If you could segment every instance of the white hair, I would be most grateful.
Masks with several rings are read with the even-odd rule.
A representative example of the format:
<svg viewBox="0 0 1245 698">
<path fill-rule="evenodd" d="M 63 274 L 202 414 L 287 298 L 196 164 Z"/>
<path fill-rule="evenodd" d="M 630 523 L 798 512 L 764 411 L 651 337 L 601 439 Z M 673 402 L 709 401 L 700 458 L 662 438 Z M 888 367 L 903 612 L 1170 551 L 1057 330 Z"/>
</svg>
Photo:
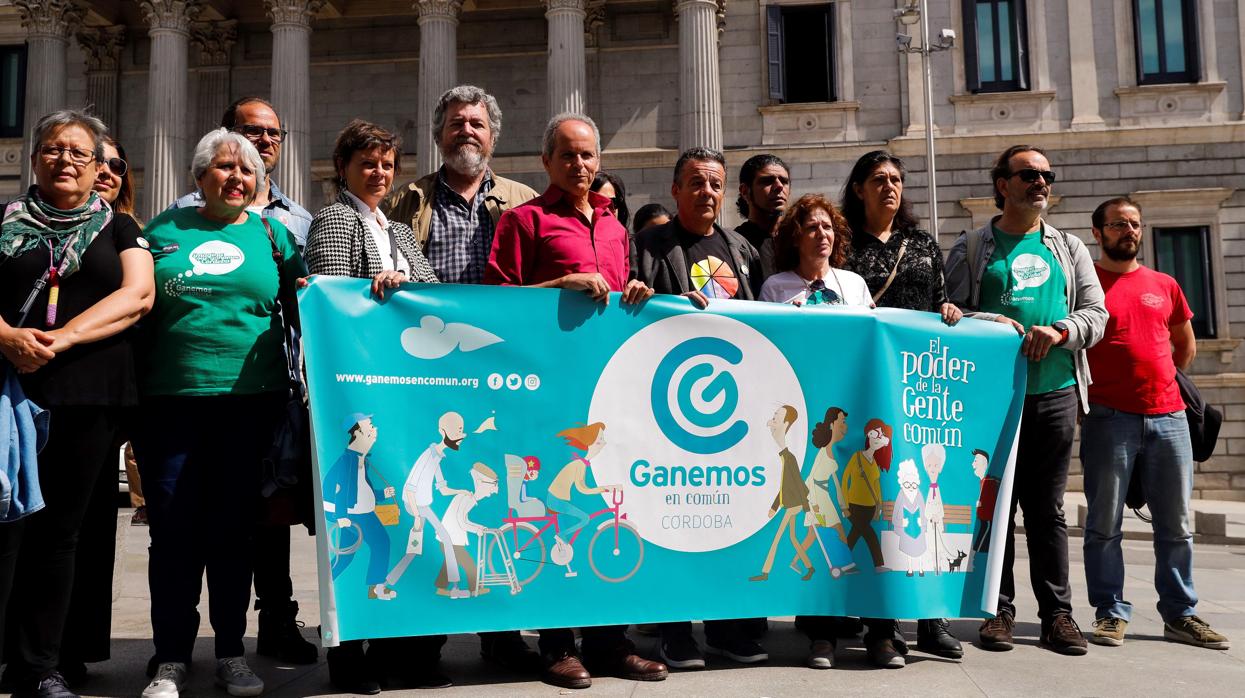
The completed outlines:
<svg viewBox="0 0 1245 698">
<path fill-rule="evenodd" d="M 246 137 L 222 127 L 209 132 L 200 139 L 193 152 L 191 166 L 192 176 L 197 181 L 203 176 L 222 147 L 228 145 L 234 147 L 245 164 L 253 169 L 258 182 L 265 178 L 265 170 L 262 159 L 253 144 Z"/>
<path fill-rule="evenodd" d="M 897 471 L 897 481 L 901 483 L 909 481 L 920 483 L 920 476 L 915 463 L 914 459 L 907 459 L 899 463 Z"/>
<path fill-rule="evenodd" d="M 944 445 L 936 443 L 927 443 L 922 447 L 921 452 L 923 462 L 927 464 L 934 463 L 941 465 L 945 464 L 946 457 Z"/>
<path fill-rule="evenodd" d="M 595 145 L 595 153 L 599 157 L 601 153 L 601 142 L 599 129 L 593 120 L 585 114 L 570 112 L 562 112 L 550 119 L 544 131 L 542 142 L 542 153 L 547 158 L 552 158 L 555 148 L 555 137 L 557 129 L 563 124 L 570 121 L 579 121 L 589 126 L 593 133 Z"/>
</svg>

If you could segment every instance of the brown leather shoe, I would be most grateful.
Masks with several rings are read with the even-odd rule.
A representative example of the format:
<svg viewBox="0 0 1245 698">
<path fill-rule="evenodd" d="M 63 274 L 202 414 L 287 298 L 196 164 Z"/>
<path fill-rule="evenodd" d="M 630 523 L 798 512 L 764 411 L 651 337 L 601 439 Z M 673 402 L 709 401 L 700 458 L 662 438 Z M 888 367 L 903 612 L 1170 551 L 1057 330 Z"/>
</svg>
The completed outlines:
<svg viewBox="0 0 1245 698">
<path fill-rule="evenodd" d="M 564 655 L 559 657 L 550 658 L 546 656 L 546 664 L 541 677 L 543 682 L 559 687 L 573 689 L 585 689 L 591 686 L 591 676 L 578 657 L 571 655 Z"/>
<path fill-rule="evenodd" d="M 663 663 L 646 659 L 628 650 L 624 650 L 615 654 L 591 658 L 588 663 L 598 675 L 608 675 L 628 680 L 639 681 L 661 681 L 666 679 L 669 673 L 667 666 Z"/>
</svg>

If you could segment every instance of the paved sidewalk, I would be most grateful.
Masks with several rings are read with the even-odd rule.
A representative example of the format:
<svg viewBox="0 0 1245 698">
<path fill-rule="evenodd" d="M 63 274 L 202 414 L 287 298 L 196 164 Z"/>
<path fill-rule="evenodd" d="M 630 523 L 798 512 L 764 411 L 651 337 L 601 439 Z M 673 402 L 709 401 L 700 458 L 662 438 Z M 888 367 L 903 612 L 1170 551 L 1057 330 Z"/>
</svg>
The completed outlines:
<svg viewBox="0 0 1245 698">
<path fill-rule="evenodd" d="M 771 620 L 771 634 L 764 640 L 772 659 L 764 665 L 745 668 L 711 658 L 708 671 L 675 673 L 666 682 L 645 684 L 608 678 L 595 679 L 592 689 L 572 692 L 550 687 L 530 678 L 506 674 L 480 661 L 478 640 L 472 635 L 452 636 L 445 649 L 444 669 L 457 684 L 436 696 L 552 696 L 556 695 L 673 696 L 771 696 L 848 695 L 994 696 L 1055 695 L 1133 696 L 1161 693 L 1206 696 L 1241 695 L 1245 680 L 1245 546 L 1198 545 L 1195 557 L 1200 616 L 1235 641 L 1230 651 L 1206 650 L 1163 641 L 1152 585 L 1153 556 L 1148 542 L 1129 540 L 1124 542 L 1128 567 L 1127 592 L 1136 609 L 1128 640 L 1120 649 L 1091 646 L 1087 657 L 1063 657 L 1038 647 L 1035 605 L 1028 587 L 1022 544 L 1017 563 L 1020 617 L 1017 648 L 1010 653 L 992 654 L 967 644 L 963 661 L 950 661 L 913 651 L 906 670 L 872 670 L 859 642 L 840 641 L 836 670 L 818 671 L 802 668 L 807 643 L 788 618 Z M 147 528 L 124 526 L 114 617 L 114 660 L 91 666 L 93 679 L 82 689 L 87 696 L 137 696 L 145 684 L 144 665 L 151 651 L 146 572 Z M 248 655 L 268 686 L 267 697 L 332 696 L 325 664 L 293 668 Z M 318 621 L 312 540 L 296 531 L 294 539 L 295 592 L 310 639 Z M 212 685 L 212 650 L 204 596 L 204 620 L 190 684 L 194 697 L 227 696 Z M 1086 608 L 1080 537 L 1071 541 L 1073 591 L 1077 618 L 1088 632 L 1093 613 Z M 954 621 L 954 631 L 963 641 L 976 637 L 976 621 Z M 248 651 L 253 651 L 255 620 L 252 613 Z M 417 691 L 388 691 L 383 695 L 418 695 Z M 1075 520 L 1075 505 L 1070 502 L 1068 519 Z M 635 635 L 642 648 L 653 641 Z M 905 623 L 910 638 L 914 635 L 913 623 Z"/>
<path fill-rule="evenodd" d="M 1214 500 L 1192 500 L 1191 508 L 1195 542 L 1234 545 L 1245 545 L 1245 502 Z M 1132 510 L 1125 508 L 1122 528 L 1126 538 L 1141 540 L 1152 540 L 1152 531 L 1149 524 L 1139 519 Z M 1069 526 L 1076 530 L 1077 535 L 1083 522 L 1078 516 L 1078 508 L 1086 507 L 1086 498 L 1083 492 L 1067 492 L 1064 499 L 1064 506 Z"/>
</svg>

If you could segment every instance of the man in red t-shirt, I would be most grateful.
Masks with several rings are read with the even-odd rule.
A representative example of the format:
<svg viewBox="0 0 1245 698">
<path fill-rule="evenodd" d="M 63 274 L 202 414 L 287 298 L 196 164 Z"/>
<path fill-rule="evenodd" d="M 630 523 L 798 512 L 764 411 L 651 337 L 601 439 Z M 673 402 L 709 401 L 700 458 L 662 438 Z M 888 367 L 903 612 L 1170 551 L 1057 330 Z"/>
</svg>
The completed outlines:
<svg viewBox="0 0 1245 698">
<path fill-rule="evenodd" d="M 1170 276 L 1142 266 L 1136 260 L 1142 237 L 1141 209 L 1133 200 L 1123 197 L 1105 201 L 1092 214 L 1093 233 L 1101 248 L 1096 270 L 1103 289 L 1109 318 L 1103 339 L 1087 352 L 1093 381 L 1089 388 L 1090 409 L 1082 424 L 1080 450 L 1088 507 L 1084 551 L 1089 602 L 1097 609 L 1092 640 L 1096 645 L 1121 646 L 1133 607 L 1123 599 L 1124 567 L 1121 546 L 1121 527 L 1125 493 L 1134 474 L 1140 479 L 1151 512 L 1156 563 L 1157 608 L 1164 621 L 1164 638 L 1213 649 L 1228 649 L 1229 641 L 1195 615 L 1197 598 L 1192 579 L 1193 545 L 1188 516 L 1194 465 L 1185 407 L 1175 378 L 1177 367 L 1188 368 L 1196 353 L 1190 310 L 1178 283 Z"/>
</svg>

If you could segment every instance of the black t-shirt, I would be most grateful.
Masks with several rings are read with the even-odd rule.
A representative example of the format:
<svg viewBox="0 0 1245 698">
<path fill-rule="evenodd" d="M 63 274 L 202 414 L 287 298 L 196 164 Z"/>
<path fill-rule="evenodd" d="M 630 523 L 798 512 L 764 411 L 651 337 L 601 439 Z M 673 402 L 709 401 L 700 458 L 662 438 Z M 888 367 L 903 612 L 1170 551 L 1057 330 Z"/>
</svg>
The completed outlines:
<svg viewBox="0 0 1245 698">
<path fill-rule="evenodd" d="M 708 298 L 737 298 L 739 287 L 738 274 L 735 268 L 730 248 L 722 233 L 716 231 L 710 235 L 704 236 L 691 233 L 679 227 L 677 233 L 677 240 L 684 253 L 688 266 L 690 288 L 699 291 Z"/>
<path fill-rule="evenodd" d="M 128 334 L 124 332 L 96 342 L 78 345 L 57 356 L 42 368 L 20 376 L 22 387 L 29 397 L 44 408 L 59 405 L 132 405 L 136 403 L 135 370 Z M 52 328 L 45 325 L 49 288 L 45 287 L 36 298 L 23 326 L 46 330 L 57 329 L 119 288 L 122 280 L 120 253 L 124 250 L 143 247 L 139 242 L 141 231 L 134 219 L 125 214 L 114 214 L 114 219 L 104 227 L 83 254 L 79 270 L 60 283 L 56 320 Z M 36 282 L 49 267 L 49 253 L 47 247 L 38 247 L 16 258 L 0 256 L 0 313 L 8 324 L 17 327 L 21 307 Z"/>
<path fill-rule="evenodd" d="M 750 220 L 746 220 L 735 228 L 735 232 L 741 235 L 759 251 L 761 249 L 764 242 L 772 237 L 769 231 L 765 230 Z"/>
</svg>

